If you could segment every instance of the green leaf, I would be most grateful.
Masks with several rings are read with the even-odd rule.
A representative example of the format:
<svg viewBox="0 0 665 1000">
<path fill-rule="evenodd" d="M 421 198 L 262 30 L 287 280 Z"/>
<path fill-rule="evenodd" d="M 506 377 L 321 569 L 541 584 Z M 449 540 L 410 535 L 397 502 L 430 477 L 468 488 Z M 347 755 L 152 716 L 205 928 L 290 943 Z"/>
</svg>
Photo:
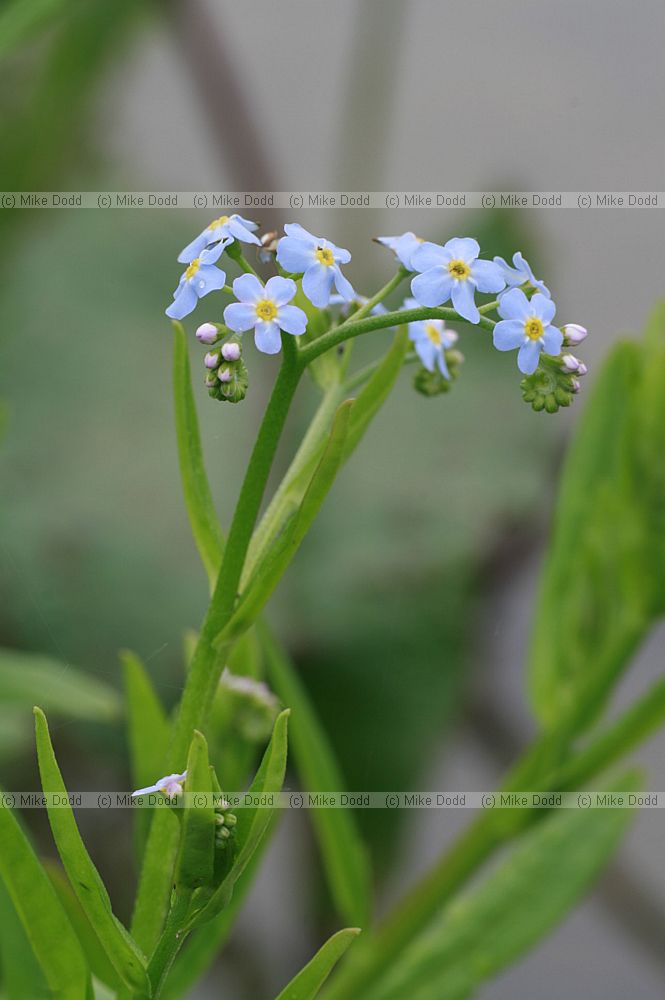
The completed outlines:
<svg viewBox="0 0 665 1000">
<path fill-rule="evenodd" d="M 4 806 L 4 797 L 0 795 L 0 874 L 53 996 L 67 1000 L 80 1000 L 88 995 L 90 978 L 88 966 L 75 933 L 50 881 L 13 814 Z"/>
<path fill-rule="evenodd" d="M 238 813 L 236 832 L 237 853 L 231 868 L 205 908 L 197 917 L 197 922 L 211 919 L 229 903 L 236 883 L 259 846 L 270 824 L 275 809 L 257 806 L 240 809 Z M 281 791 L 285 777 L 288 746 L 288 721 L 290 710 L 286 708 L 276 719 L 271 740 L 264 754 L 262 761 L 248 792 L 260 796 Z"/>
<path fill-rule="evenodd" d="M 347 928 L 337 932 L 324 944 L 310 961 L 280 993 L 275 1000 L 314 1000 L 335 965 L 344 954 L 360 932 L 360 928 Z"/>
<path fill-rule="evenodd" d="M 185 331 L 180 323 L 174 322 L 173 380 L 175 420 L 180 468 L 184 495 L 192 532 L 201 558 L 209 578 L 210 588 L 214 588 L 222 557 L 223 541 L 203 460 L 198 421 L 192 389 L 187 341 Z"/>
<path fill-rule="evenodd" d="M 0 699 L 4 705 L 12 705 L 32 710 L 36 690 L 49 711 L 73 718 L 110 723 L 120 717 L 122 710 L 121 699 L 115 690 L 101 681 L 70 666 L 48 657 L 0 648 Z"/>
<path fill-rule="evenodd" d="M 558 924 L 588 888 L 613 854 L 632 815 L 626 799 L 620 808 L 596 808 L 589 810 L 565 808 L 552 812 L 520 840 L 509 856 L 492 871 L 477 888 L 466 892 L 448 907 L 404 950 L 375 987 L 366 990 L 363 1000 L 431 1000 L 432 995 L 455 998 L 466 996 L 519 957 Z M 641 783 L 636 772 L 627 772 L 607 788 L 608 793 L 637 791 Z"/>
<path fill-rule="evenodd" d="M 207 744 L 202 734 L 195 729 L 191 743 L 188 756 L 185 789 L 187 796 L 194 795 L 194 800 L 185 806 L 182 816 L 182 829 L 179 853 L 176 868 L 176 887 L 191 891 L 210 882 L 213 874 L 214 857 L 215 815 L 211 800 L 212 786 Z M 205 803 L 196 803 L 196 793 L 202 793 L 206 798 Z"/>
<path fill-rule="evenodd" d="M 227 627 L 218 638 L 218 643 L 240 635 L 252 625 L 273 591 L 310 528 L 332 485 L 343 459 L 353 400 L 347 400 L 337 410 L 325 449 L 311 479 L 301 503 L 288 522 L 273 547 L 248 583 L 245 593 L 241 598 L 237 609 Z"/>
<path fill-rule="evenodd" d="M 275 641 L 265 625 L 260 625 L 259 634 L 264 648 L 267 673 L 272 686 L 285 704 L 289 705 L 293 713 L 290 726 L 290 741 L 295 764 L 304 786 L 310 792 L 327 792 L 343 790 L 345 785 L 327 736 L 324 732 L 294 667 Z M 371 874 L 367 855 L 356 826 L 353 814 L 349 809 L 312 809 L 309 814 L 315 829 L 330 890 L 339 913 L 346 919 L 365 927 L 369 922 L 371 909 Z"/>
<path fill-rule="evenodd" d="M 161 776 L 164 767 L 170 736 L 170 724 L 163 707 L 141 660 L 132 651 L 122 651 L 120 655 L 123 672 L 127 709 L 128 735 L 132 781 L 136 787 L 148 786 Z"/>
<path fill-rule="evenodd" d="M 48 995 L 48 986 L 24 928 L 0 877 L 0 989 L 3 1000 L 23 1000 L 27 997 L 44 997 Z"/>
<path fill-rule="evenodd" d="M 129 934 L 113 914 L 108 893 L 83 843 L 71 808 L 67 805 L 47 806 L 50 825 L 59 854 L 76 896 L 105 950 L 113 966 L 125 984 L 136 991 L 149 993 L 149 983 L 146 972 L 145 959 Z M 44 793 L 60 795 L 62 803 L 66 801 L 67 792 L 53 751 L 46 718 L 41 709 L 35 708 L 36 739 L 40 774 Z"/>
</svg>

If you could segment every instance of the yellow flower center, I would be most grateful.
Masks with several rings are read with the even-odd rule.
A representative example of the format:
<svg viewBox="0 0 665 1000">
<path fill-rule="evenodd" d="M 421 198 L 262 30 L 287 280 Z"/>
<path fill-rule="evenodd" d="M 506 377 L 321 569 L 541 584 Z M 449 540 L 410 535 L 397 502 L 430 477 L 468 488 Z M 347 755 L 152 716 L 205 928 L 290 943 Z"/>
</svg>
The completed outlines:
<svg viewBox="0 0 665 1000">
<path fill-rule="evenodd" d="M 329 267 L 334 264 L 334 256 L 331 249 L 323 247 L 318 247 L 315 251 L 315 255 L 317 258 L 324 266 Z"/>
<path fill-rule="evenodd" d="M 440 346 L 442 342 L 441 333 L 433 323 L 427 323 L 425 327 L 425 331 L 430 341 L 436 346 Z"/>
<path fill-rule="evenodd" d="M 188 266 L 185 272 L 185 280 L 192 280 L 196 275 L 199 269 L 200 265 L 200 258 L 195 258 Z"/>
<path fill-rule="evenodd" d="M 278 311 L 277 307 L 273 301 L 268 299 L 263 299 L 256 303 L 256 312 L 257 316 L 260 320 L 269 322 L 276 318 Z"/>
<path fill-rule="evenodd" d="M 230 217 L 226 215 L 224 215 L 212 221 L 208 229 L 213 229 L 219 226 L 223 226 L 228 222 Z"/>
<path fill-rule="evenodd" d="M 464 281 L 468 279 L 471 273 L 471 270 L 468 264 L 464 261 L 460 259 L 453 259 L 448 264 L 448 270 L 451 277 L 457 280 Z"/>
<path fill-rule="evenodd" d="M 531 317 L 525 322 L 524 327 L 525 335 L 531 340 L 536 341 L 543 337 L 544 329 L 542 321 L 536 317 Z"/>
</svg>

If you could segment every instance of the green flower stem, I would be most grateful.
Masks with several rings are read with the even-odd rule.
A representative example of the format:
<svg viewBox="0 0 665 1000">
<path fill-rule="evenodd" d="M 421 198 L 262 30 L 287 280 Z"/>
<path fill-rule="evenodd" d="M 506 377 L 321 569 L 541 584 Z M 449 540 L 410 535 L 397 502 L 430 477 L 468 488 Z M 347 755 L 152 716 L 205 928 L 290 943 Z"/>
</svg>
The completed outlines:
<svg viewBox="0 0 665 1000">
<path fill-rule="evenodd" d="M 497 308 L 500 300 L 496 299 L 482 306 L 480 306 L 478 311 L 481 315 L 485 315 L 493 311 Z"/>
<path fill-rule="evenodd" d="M 400 267 L 398 271 L 388 283 L 384 286 L 372 297 L 349 317 L 350 318 L 337 328 L 340 329 L 349 323 L 360 320 L 369 315 L 374 307 L 382 302 L 393 290 L 397 288 L 410 273 L 404 268 Z"/>
<path fill-rule="evenodd" d="M 245 273 L 249 273 L 259 277 L 256 271 L 248 261 L 247 261 L 240 248 L 240 244 L 236 241 L 235 241 L 227 247 L 225 251 L 228 257 L 235 261 Z"/>
<path fill-rule="evenodd" d="M 340 343 L 379 329 L 398 326 L 412 322 L 434 318 L 463 323 L 469 323 L 453 309 L 445 307 L 429 308 L 425 306 L 412 309 L 402 310 L 377 316 L 371 316 L 358 320 L 353 317 L 342 325 L 333 328 L 300 350 L 300 360 L 303 365 L 308 365 L 322 354 L 335 347 Z M 486 317 L 481 316 L 478 326 L 491 332 L 496 324 Z"/>
<path fill-rule="evenodd" d="M 161 994 L 162 988 L 177 954 L 184 942 L 186 935 L 183 929 L 186 921 L 191 899 L 191 893 L 177 895 L 171 908 L 161 937 L 148 965 L 148 975 L 152 988 L 152 1000 L 157 1000 Z"/>
</svg>

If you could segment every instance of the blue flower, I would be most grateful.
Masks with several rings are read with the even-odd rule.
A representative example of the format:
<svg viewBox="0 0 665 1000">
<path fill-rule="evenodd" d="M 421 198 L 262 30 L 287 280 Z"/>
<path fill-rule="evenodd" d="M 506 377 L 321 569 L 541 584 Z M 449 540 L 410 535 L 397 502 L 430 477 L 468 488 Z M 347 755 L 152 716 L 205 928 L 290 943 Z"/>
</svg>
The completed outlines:
<svg viewBox="0 0 665 1000">
<path fill-rule="evenodd" d="M 191 261 L 182 275 L 173 296 L 174 301 L 165 311 L 167 316 L 176 320 L 180 320 L 193 311 L 197 304 L 198 299 L 217 289 L 223 288 L 226 280 L 225 272 L 213 266 L 223 251 L 224 245 L 220 243 L 207 250 L 203 250 L 200 256 Z"/>
<path fill-rule="evenodd" d="M 214 220 L 178 255 L 178 262 L 188 263 L 199 257 L 203 250 L 212 245 L 222 242 L 225 248 L 235 240 L 260 245 L 260 241 L 252 232 L 258 228 L 258 224 L 243 218 L 237 214 L 229 216 L 222 216 Z"/>
<path fill-rule="evenodd" d="M 501 351 L 519 349 L 518 358 L 518 366 L 521 372 L 528 375 L 532 374 L 538 366 L 541 351 L 554 356 L 560 355 L 563 342 L 563 333 L 551 324 L 556 308 L 552 300 L 538 292 L 529 300 L 522 290 L 514 288 L 505 293 L 500 299 L 498 310 L 502 320 L 496 324 L 493 333 L 494 346 Z"/>
<path fill-rule="evenodd" d="M 451 378 L 445 359 L 445 350 L 450 348 L 456 343 L 458 336 L 456 332 L 446 329 L 444 321 L 439 319 L 431 319 L 420 321 L 410 322 L 408 326 L 409 336 L 420 359 L 427 370 L 433 372 L 437 366 L 442 375 L 447 379 Z M 419 304 L 415 299 L 407 298 L 402 305 L 404 309 L 417 308 Z"/>
<path fill-rule="evenodd" d="M 499 268 L 506 284 L 509 288 L 519 286 L 527 283 L 547 297 L 551 297 L 549 290 L 543 282 L 535 277 L 529 264 L 519 251 L 513 255 L 513 268 L 500 256 L 494 256 L 494 262 Z"/>
<path fill-rule="evenodd" d="M 374 238 L 376 242 L 392 250 L 399 261 L 407 270 L 412 271 L 416 269 L 412 266 L 411 259 L 414 251 L 423 244 L 423 240 L 418 237 L 412 232 L 409 231 L 397 237 L 382 237 Z"/>
<path fill-rule="evenodd" d="M 350 262 L 351 256 L 348 250 L 338 247 L 328 240 L 314 236 L 298 224 L 288 224 L 284 227 L 287 235 L 278 241 L 277 252 L 277 261 L 287 272 L 303 275 L 302 284 L 303 291 L 312 304 L 320 308 L 327 306 L 330 300 L 333 284 L 345 300 L 349 301 L 354 298 L 354 291 L 351 285 L 341 272 L 339 265 Z"/>
<path fill-rule="evenodd" d="M 305 332 L 307 324 L 307 315 L 299 308 L 288 304 L 296 294 L 297 288 L 293 280 L 277 276 L 270 278 L 264 287 L 257 277 L 251 274 L 243 274 L 233 282 L 233 291 L 238 301 L 227 306 L 224 311 L 224 321 L 229 328 L 237 332 L 241 332 L 254 328 L 255 334 L 255 344 L 259 351 L 268 354 L 277 354 L 281 347 L 281 330 L 293 335 L 299 335 Z"/>
<path fill-rule="evenodd" d="M 436 307 L 451 299 L 455 310 L 465 319 L 474 324 L 479 323 L 480 315 L 475 303 L 475 291 L 486 292 L 499 292 L 505 287 L 505 281 L 498 266 L 492 262 L 478 259 L 480 248 L 476 240 L 469 238 L 452 238 L 443 247 L 427 241 L 413 252 L 411 260 L 413 268 L 421 273 L 412 280 L 411 289 L 414 297 L 421 306 Z"/>
</svg>

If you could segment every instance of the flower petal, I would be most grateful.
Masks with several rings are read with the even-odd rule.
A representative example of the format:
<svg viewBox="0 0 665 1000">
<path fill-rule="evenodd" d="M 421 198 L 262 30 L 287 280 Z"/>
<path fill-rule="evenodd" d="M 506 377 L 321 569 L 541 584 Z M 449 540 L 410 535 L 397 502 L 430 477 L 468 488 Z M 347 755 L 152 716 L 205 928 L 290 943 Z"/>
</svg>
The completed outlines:
<svg viewBox="0 0 665 1000">
<path fill-rule="evenodd" d="M 201 265 L 215 263 L 232 240 L 228 238 L 221 240 L 213 245 L 206 248 L 201 252 L 200 257 Z"/>
<path fill-rule="evenodd" d="M 256 323 L 256 311 L 253 304 L 236 302 L 227 305 L 224 311 L 224 323 L 231 329 L 236 332 L 242 332 L 251 329 Z"/>
<path fill-rule="evenodd" d="M 412 293 L 419 305 L 430 307 L 441 305 L 449 299 L 452 291 L 453 281 L 445 268 L 439 265 L 430 268 L 412 279 L 411 286 Z"/>
<path fill-rule="evenodd" d="M 555 315 L 556 307 L 554 303 L 551 299 L 540 293 L 536 293 L 531 297 L 530 304 L 532 308 L 532 313 L 536 315 L 542 320 L 544 324 L 549 324 Z"/>
<path fill-rule="evenodd" d="M 414 250 L 411 256 L 411 264 L 414 269 L 420 272 L 423 272 L 437 266 L 445 265 L 451 260 L 451 255 L 444 248 L 437 244 L 430 242 L 423 242 Z"/>
<path fill-rule="evenodd" d="M 503 319 L 511 319 L 520 320 L 524 323 L 533 313 L 526 295 L 519 288 L 512 288 L 507 291 L 500 297 L 497 311 Z"/>
<path fill-rule="evenodd" d="M 480 292 L 497 292 L 502 291 L 506 284 L 504 276 L 500 267 L 493 262 L 479 259 L 472 264 L 472 275 L 477 287 Z"/>
<path fill-rule="evenodd" d="M 441 373 L 447 380 L 451 379 L 450 373 L 448 369 L 445 357 L 445 354 L 443 350 L 439 350 L 437 357 L 437 361 L 438 367 Z"/>
<path fill-rule="evenodd" d="M 422 363 L 427 370 L 431 372 L 435 371 L 435 363 L 437 354 L 440 349 L 426 336 L 418 339 L 415 343 L 415 349 Z"/>
<path fill-rule="evenodd" d="M 284 229 L 287 236 L 303 241 L 313 248 L 315 248 L 320 241 L 319 238 L 312 234 L 299 224 L 295 223 L 296 224 L 285 224 Z"/>
<path fill-rule="evenodd" d="M 459 315 L 466 319 L 473 324 L 477 324 L 480 319 L 480 314 L 474 300 L 475 287 L 471 280 L 454 282 L 451 295 L 453 305 Z"/>
<path fill-rule="evenodd" d="M 204 265 L 200 267 L 196 276 L 192 283 L 199 298 L 205 296 L 211 291 L 220 289 L 224 287 L 226 280 L 226 273 L 213 265 Z"/>
<path fill-rule="evenodd" d="M 351 284 L 341 271 L 339 266 L 335 265 L 331 269 L 334 275 L 334 283 L 337 290 L 342 297 L 347 301 L 351 301 L 354 299 L 355 293 Z"/>
<path fill-rule="evenodd" d="M 300 274 L 307 270 L 315 259 L 314 254 L 316 243 L 310 244 L 302 240 L 288 236 L 280 239 L 277 245 L 276 259 L 283 269 L 291 273 Z"/>
<path fill-rule="evenodd" d="M 546 327 L 542 339 L 543 349 L 547 354 L 555 356 L 560 355 L 563 344 L 563 334 L 560 329 L 550 325 Z"/>
<path fill-rule="evenodd" d="M 177 291 L 173 302 L 165 311 L 166 315 L 173 319 L 180 320 L 193 311 L 197 305 L 198 297 L 193 287 L 191 282 L 183 282 Z"/>
<path fill-rule="evenodd" d="M 518 367 L 523 374 L 530 375 L 535 371 L 538 365 L 542 342 L 541 340 L 532 340 L 528 339 L 526 343 L 523 344 L 518 353 Z"/>
<path fill-rule="evenodd" d="M 307 315 L 303 310 L 295 306 L 289 305 L 284 305 L 279 308 L 276 320 L 281 329 L 290 334 L 296 335 L 300 335 L 305 332 L 307 325 Z"/>
<path fill-rule="evenodd" d="M 265 296 L 265 289 L 261 282 L 255 275 L 246 273 L 235 279 L 233 283 L 233 293 L 240 302 L 247 303 L 255 303 Z"/>
<path fill-rule="evenodd" d="M 303 275 L 302 284 L 303 292 L 314 305 L 320 308 L 327 306 L 329 301 L 334 277 L 333 268 L 325 266 L 317 261 L 309 266 Z"/>
<path fill-rule="evenodd" d="M 338 247 L 329 241 L 323 241 L 323 245 L 328 247 L 333 251 L 333 255 L 336 263 L 343 264 L 350 262 L 352 254 L 348 250 Z"/>
<path fill-rule="evenodd" d="M 261 245 L 260 241 L 246 226 L 243 219 L 236 215 L 231 217 L 226 224 L 226 229 L 232 236 L 241 241 L 258 245 Z M 250 223 L 255 228 L 256 224 Z"/>
<path fill-rule="evenodd" d="M 278 306 L 283 306 L 292 300 L 296 293 L 297 289 L 295 282 L 291 279 L 287 279 L 280 276 L 274 276 L 267 281 L 265 288 L 265 296 L 270 299 Z"/>
<path fill-rule="evenodd" d="M 178 256 L 178 261 L 182 263 L 189 263 L 198 257 L 208 244 L 208 230 L 206 229 L 201 233 L 184 248 Z"/>
<path fill-rule="evenodd" d="M 449 253 L 449 259 L 460 259 L 469 264 L 479 257 L 480 247 L 477 241 L 472 238 L 452 238 L 446 242 L 444 249 Z"/>
<path fill-rule="evenodd" d="M 263 353 L 273 355 L 279 353 L 281 349 L 281 336 L 280 329 L 276 321 L 271 321 L 267 322 L 263 321 L 257 324 L 255 328 L 255 342 L 257 349 Z"/>
<path fill-rule="evenodd" d="M 507 351 L 516 349 L 522 345 L 525 339 L 524 324 L 521 320 L 503 320 L 497 323 L 493 331 L 493 339 L 494 347 L 500 351 Z"/>
</svg>

